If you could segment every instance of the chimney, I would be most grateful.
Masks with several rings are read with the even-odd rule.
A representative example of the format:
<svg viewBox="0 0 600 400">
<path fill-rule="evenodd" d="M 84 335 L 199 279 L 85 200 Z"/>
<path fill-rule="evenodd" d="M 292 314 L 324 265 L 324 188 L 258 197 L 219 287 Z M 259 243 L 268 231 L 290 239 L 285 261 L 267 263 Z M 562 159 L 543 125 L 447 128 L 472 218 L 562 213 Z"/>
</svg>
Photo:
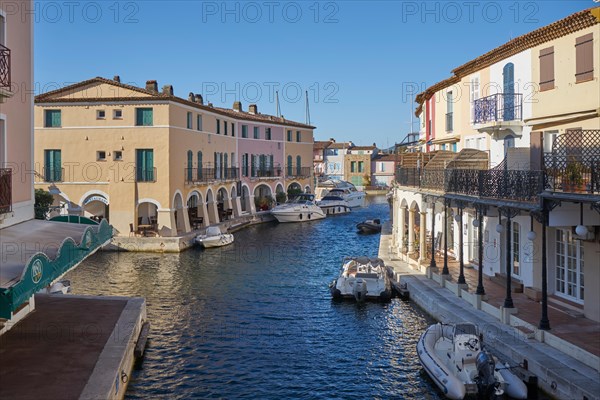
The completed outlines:
<svg viewBox="0 0 600 400">
<path fill-rule="evenodd" d="M 242 111 L 242 105 L 241 101 L 235 101 L 233 105 L 234 112 L 235 111 L 240 112 Z"/>
<path fill-rule="evenodd" d="M 188 101 L 193 102 L 195 101 L 195 97 L 193 92 L 190 92 L 188 96 Z"/>
<path fill-rule="evenodd" d="M 213 103 L 209 102 L 208 104 L 209 105 L 207 106 L 212 108 L 213 107 Z"/>
<path fill-rule="evenodd" d="M 113 78 L 114 81 L 120 83 L 121 81 L 120 77 L 119 75 L 115 75 Z"/>
<path fill-rule="evenodd" d="M 249 113 L 252 114 L 258 114 L 257 107 L 257 105 L 255 104 L 250 104 L 249 107 Z"/>
<path fill-rule="evenodd" d="M 200 94 L 196 94 L 195 97 L 195 102 L 202 105 L 204 104 L 203 102 L 203 98 Z"/>
<path fill-rule="evenodd" d="M 336 140 L 334 138 L 330 138 L 329 141 L 333 143 L 336 143 Z"/>
<path fill-rule="evenodd" d="M 173 96 L 174 94 L 173 86 L 171 85 L 164 85 L 162 89 L 162 93 L 166 95 Z"/>
<path fill-rule="evenodd" d="M 156 80 L 148 80 L 146 83 L 146 90 L 149 91 L 153 92 L 158 93 L 158 85 Z"/>
</svg>

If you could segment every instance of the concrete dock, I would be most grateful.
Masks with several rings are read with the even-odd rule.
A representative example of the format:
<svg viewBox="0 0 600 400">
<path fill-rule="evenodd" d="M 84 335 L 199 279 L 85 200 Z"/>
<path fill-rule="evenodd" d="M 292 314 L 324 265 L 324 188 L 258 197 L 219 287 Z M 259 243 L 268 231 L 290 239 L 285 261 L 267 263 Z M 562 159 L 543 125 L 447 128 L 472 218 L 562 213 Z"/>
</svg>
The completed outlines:
<svg viewBox="0 0 600 400">
<path fill-rule="evenodd" d="M 0 399 L 120 399 L 124 396 L 134 362 L 133 352 L 142 326 L 146 319 L 145 299 L 139 298 L 45 295 L 35 295 L 36 309 L 12 329 L 0 337 L 0 361 L 3 366 L 0 370 Z"/>
<path fill-rule="evenodd" d="M 525 360 L 529 372 L 537 376 L 539 388 L 554 397 L 562 399 L 593 399 L 600 400 L 600 366 L 590 365 L 596 363 L 595 359 L 586 358 L 585 363 L 578 359 L 576 352 L 567 353 L 527 335 L 515 327 L 504 323 L 498 318 L 480 308 L 474 307 L 472 302 L 458 296 L 452 290 L 452 285 L 445 287 L 419 270 L 414 269 L 406 262 L 398 260 L 391 251 L 391 227 L 388 222 L 382 231 L 379 252 L 379 256 L 386 264 L 394 268 L 396 278 L 402 284 L 406 284 L 411 300 L 440 322 L 451 323 L 466 321 L 477 324 L 484 335 L 484 342 L 511 365 L 523 365 Z"/>
</svg>

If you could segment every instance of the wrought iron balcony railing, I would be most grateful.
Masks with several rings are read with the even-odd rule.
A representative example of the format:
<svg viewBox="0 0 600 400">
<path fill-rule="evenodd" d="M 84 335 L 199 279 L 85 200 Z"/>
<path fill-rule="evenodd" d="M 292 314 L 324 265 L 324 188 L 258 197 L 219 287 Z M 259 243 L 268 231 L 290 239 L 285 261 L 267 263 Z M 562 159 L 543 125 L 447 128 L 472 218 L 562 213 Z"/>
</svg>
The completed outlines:
<svg viewBox="0 0 600 400">
<path fill-rule="evenodd" d="M 184 168 L 184 174 L 185 183 L 189 184 L 192 183 L 203 183 L 217 181 L 222 181 L 237 180 L 238 176 L 238 167 L 222 168 Z"/>
<path fill-rule="evenodd" d="M 270 168 L 258 168 L 251 171 L 252 172 L 251 177 L 268 178 L 272 178 L 281 177 L 282 175 L 282 168 L 280 167 L 272 167 Z"/>
<path fill-rule="evenodd" d="M 488 170 L 466 169 L 429 169 L 403 168 L 399 167 L 396 174 L 396 181 L 399 185 L 418 188 L 423 190 L 457 194 L 482 198 L 497 199 L 526 202 L 536 202 L 539 195 L 543 190 L 543 171 L 515 170 Z"/>
<path fill-rule="evenodd" d="M 12 170 L 7 168 L 0 168 L 0 214 L 8 213 L 12 211 Z"/>
<path fill-rule="evenodd" d="M 5 88 L 9 89 L 11 86 L 11 51 L 6 47 L 0 44 L 0 88 Z"/>
<path fill-rule="evenodd" d="M 479 124 L 493 122 L 522 120 L 522 94 L 518 93 L 498 93 L 474 101 L 474 123 Z"/>
<path fill-rule="evenodd" d="M 567 193 L 575 193 L 600 194 L 600 159 L 585 163 L 578 161 L 567 161 L 565 157 L 559 156 L 545 155 L 545 188 L 551 191 L 561 191 Z"/>
<path fill-rule="evenodd" d="M 288 165 L 286 168 L 286 176 L 289 177 L 294 177 L 298 178 L 303 177 L 308 177 L 312 176 L 313 168 L 311 167 L 303 167 L 292 165 Z"/>
</svg>

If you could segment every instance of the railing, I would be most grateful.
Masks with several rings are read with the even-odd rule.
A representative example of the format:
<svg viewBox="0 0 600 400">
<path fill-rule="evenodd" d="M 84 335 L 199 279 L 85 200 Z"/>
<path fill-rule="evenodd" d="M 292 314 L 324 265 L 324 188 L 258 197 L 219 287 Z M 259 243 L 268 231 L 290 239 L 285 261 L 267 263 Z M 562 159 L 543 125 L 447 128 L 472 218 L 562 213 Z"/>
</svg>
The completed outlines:
<svg viewBox="0 0 600 400">
<path fill-rule="evenodd" d="M 545 155 L 545 179 L 544 184 L 545 188 L 551 191 L 561 191 L 567 193 L 577 193 L 600 194 L 600 160 L 583 163 L 578 161 L 564 162 L 564 157 L 560 156 L 554 157 L 550 155 Z"/>
<path fill-rule="evenodd" d="M 536 202 L 539 194 L 543 191 L 543 171 L 513 170 L 487 170 L 465 169 L 426 169 L 420 170 L 413 168 L 398 168 L 396 175 L 396 182 L 402 186 L 414 187 L 429 191 L 457 194 L 482 198 L 499 199 L 527 202 Z"/>
<path fill-rule="evenodd" d="M 135 173 L 136 182 L 156 182 L 157 176 L 157 171 L 156 167 L 151 168 L 153 169 L 136 167 L 136 175 Z"/>
<path fill-rule="evenodd" d="M 498 93 L 474 101 L 474 123 L 477 124 L 500 121 L 507 121 L 522 120 L 522 94 L 518 93 Z"/>
<path fill-rule="evenodd" d="M 451 112 L 446 114 L 446 131 L 449 132 L 453 131 L 453 113 Z"/>
<path fill-rule="evenodd" d="M 286 176 L 289 177 L 309 177 L 312 175 L 313 169 L 312 167 L 299 167 L 292 165 L 293 166 L 288 166 L 286 169 Z"/>
<path fill-rule="evenodd" d="M 238 176 L 238 167 L 224 168 L 184 168 L 184 179 L 186 184 L 195 183 L 203 183 L 217 181 L 237 180 Z"/>
<path fill-rule="evenodd" d="M 267 178 L 274 178 L 279 177 L 282 175 L 282 171 L 281 167 L 274 167 L 270 168 L 264 168 L 254 169 L 252 177 Z"/>
<path fill-rule="evenodd" d="M 0 168 L 0 214 L 8 213 L 12 211 L 12 170 L 7 168 Z"/>
<path fill-rule="evenodd" d="M 11 88 L 11 51 L 6 47 L 0 44 L 0 88 Z"/>
</svg>

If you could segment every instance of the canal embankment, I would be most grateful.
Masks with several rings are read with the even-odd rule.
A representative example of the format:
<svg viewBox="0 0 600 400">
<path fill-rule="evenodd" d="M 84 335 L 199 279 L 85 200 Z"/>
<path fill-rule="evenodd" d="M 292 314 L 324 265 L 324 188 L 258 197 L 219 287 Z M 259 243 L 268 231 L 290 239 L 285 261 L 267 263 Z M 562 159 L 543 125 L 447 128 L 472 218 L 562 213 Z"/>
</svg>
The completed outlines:
<svg viewBox="0 0 600 400">
<path fill-rule="evenodd" d="M 575 353 L 566 353 L 546 343 L 524 334 L 521 330 L 501 322 L 501 315 L 495 316 L 485 311 L 485 306 L 475 308 L 472 302 L 457 296 L 458 290 L 451 285 L 446 285 L 428 277 L 432 272 L 413 269 L 407 262 L 396 259 L 391 250 L 391 226 L 388 222 L 383 228 L 380 240 L 379 255 L 386 263 L 394 268 L 396 280 L 405 285 L 410 295 L 410 300 L 416 304 L 438 321 L 444 323 L 452 323 L 465 321 L 477 324 L 484 335 L 484 342 L 497 354 L 512 366 L 526 366 L 528 371 L 536 376 L 539 388 L 550 395 L 562 399 L 600 399 L 599 367 L 595 368 L 577 359 Z"/>
<path fill-rule="evenodd" d="M 146 304 L 144 298 L 85 296 L 35 295 L 36 310 L 0 338 L 0 358 L 5 368 L 0 368 L 0 398 L 11 399 L 39 398 L 120 399 L 124 397 L 131 375 L 135 359 L 134 351 L 146 319 Z"/>
<path fill-rule="evenodd" d="M 103 251 L 119 251 L 142 252 L 173 253 L 178 253 L 187 250 L 195 245 L 195 237 L 205 232 L 206 228 L 200 228 L 180 236 L 172 237 L 150 236 L 114 236 L 110 243 L 102 248 Z M 268 212 L 260 212 L 253 214 L 243 215 L 239 217 L 224 221 L 214 225 L 220 228 L 222 232 L 228 232 L 232 233 L 251 226 L 258 224 L 275 221 L 275 218 Z"/>
</svg>

